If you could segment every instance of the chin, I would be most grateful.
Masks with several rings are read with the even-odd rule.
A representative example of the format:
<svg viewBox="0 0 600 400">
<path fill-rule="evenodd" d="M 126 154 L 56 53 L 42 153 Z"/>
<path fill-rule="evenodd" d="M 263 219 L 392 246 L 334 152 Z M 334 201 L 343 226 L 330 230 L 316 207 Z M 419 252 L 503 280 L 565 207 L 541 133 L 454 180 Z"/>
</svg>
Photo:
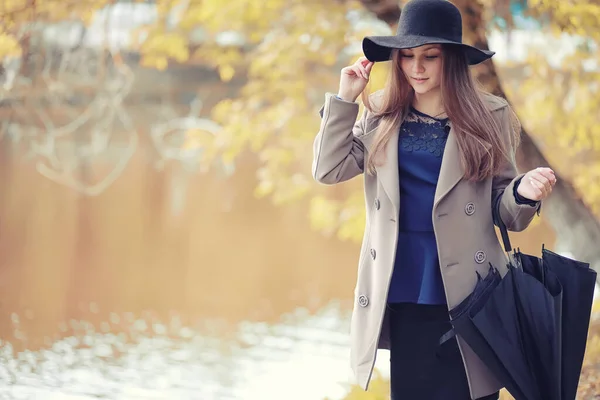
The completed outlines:
<svg viewBox="0 0 600 400">
<path fill-rule="evenodd" d="M 428 87 L 419 86 L 415 86 L 417 87 L 413 87 L 413 89 L 415 93 L 420 95 L 424 95 L 434 90 L 440 88 L 438 87 L 434 87 L 426 86 Z"/>
<path fill-rule="evenodd" d="M 416 87 L 418 88 L 413 88 L 415 93 L 421 95 L 423 95 L 429 92 L 430 92 L 431 89 L 430 88 Z"/>
</svg>

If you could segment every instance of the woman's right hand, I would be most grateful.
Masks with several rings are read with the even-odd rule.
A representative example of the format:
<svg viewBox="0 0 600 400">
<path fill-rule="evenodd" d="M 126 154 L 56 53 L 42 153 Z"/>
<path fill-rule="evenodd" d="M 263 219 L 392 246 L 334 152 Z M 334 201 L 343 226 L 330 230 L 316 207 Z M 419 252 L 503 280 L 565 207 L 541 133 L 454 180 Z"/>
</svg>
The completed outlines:
<svg viewBox="0 0 600 400">
<path fill-rule="evenodd" d="M 339 97 L 346 101 L 353 102 L 355 101 L 365 88 L 369 80 L 371 70 L 374 63 L 370 61 L 365 57 L 360 57 L 354 64 L 344 68 L 341 70 L 340 85 L 338 93 Z"/>
</svg>

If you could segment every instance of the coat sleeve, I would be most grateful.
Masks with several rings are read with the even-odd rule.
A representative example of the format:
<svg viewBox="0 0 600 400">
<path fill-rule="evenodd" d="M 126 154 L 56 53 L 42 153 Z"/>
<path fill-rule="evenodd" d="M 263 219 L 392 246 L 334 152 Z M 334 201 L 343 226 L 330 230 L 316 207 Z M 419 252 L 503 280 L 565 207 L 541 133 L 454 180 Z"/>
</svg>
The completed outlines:
<svg viewBox="0 0 600 400">
<path fill-rule="evenodd" d="M 364 125 L 366 118 L 366 110 L 358 121 L 356 120 L 359 112 L 359 107 L 357 103 L 344 101 L 338 98 L 333 94 L 327 92 L 325 103 L 320 112 L 321 116 L 321 122 L 320 129 L 314 141 L 313 152 L 312 174 L 315 180 L 324 184 L 333 184 L 346 181 L 364 172 L 365 151 L 363 144 L 357 137 L 364 133 Z"/>
<path fill-rule="evenodd" d="M 511 161 L 507 160 L 500 173 L 494 176 L 492 186 L 492 204 L 493 210 L 497 204 L 500 217 L 508 230 L 517 232 L 522 231 L 527 228 L 533 219 L 536 213 L 540 213 L 541 201 L 534 204 L 526 204 L 518 202 L 515 196 L 515 186 L 525 174 L 518 174 L 514 154 Z M 510 111 L 508 105 L 500 110 L 502 131 L 507 139 L 510 138 L 511 132 Z"/>
</svg>

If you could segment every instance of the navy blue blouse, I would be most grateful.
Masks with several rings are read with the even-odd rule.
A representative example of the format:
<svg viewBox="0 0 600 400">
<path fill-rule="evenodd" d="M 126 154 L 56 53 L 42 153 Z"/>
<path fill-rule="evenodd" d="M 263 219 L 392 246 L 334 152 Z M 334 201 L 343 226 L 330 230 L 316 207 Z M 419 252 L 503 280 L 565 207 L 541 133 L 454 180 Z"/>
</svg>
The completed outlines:
<svg viewBox="0 0 600 400">
<path fill-rule="evenodd" d="M 400 204 L 398 220 L 399 232 L 395 263 L 387 301 L 391 303 L 405 302 L 425 304 L 446 304 L 445 296 L 441 276 L 435 236 L 432 221 L 432 211 L 435 192 L 439 176 L 443 154 L 448 136 L 447 119 L 435 119 L 412 108 L 400 129 L 398 145 L 398 163 L 400 183 Z"/>
</svg>

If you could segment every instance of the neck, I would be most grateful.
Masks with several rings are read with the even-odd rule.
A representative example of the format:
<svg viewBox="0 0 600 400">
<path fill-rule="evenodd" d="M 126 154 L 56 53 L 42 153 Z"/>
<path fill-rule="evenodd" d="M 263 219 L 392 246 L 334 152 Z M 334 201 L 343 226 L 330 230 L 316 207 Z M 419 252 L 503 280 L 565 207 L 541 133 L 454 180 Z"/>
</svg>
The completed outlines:
<svg viewBox="0 0 600 400">
<path fill-rule="evenodd" d="M 442 102 L 441 94 L 438 88 L 437 90 L 432 90 L 426 93 L 422 94 L 414 93 L 414 96 L 412 104 L 417 110 L 430 116 L 441 116 L 445 111 Z"/>
</svg>

